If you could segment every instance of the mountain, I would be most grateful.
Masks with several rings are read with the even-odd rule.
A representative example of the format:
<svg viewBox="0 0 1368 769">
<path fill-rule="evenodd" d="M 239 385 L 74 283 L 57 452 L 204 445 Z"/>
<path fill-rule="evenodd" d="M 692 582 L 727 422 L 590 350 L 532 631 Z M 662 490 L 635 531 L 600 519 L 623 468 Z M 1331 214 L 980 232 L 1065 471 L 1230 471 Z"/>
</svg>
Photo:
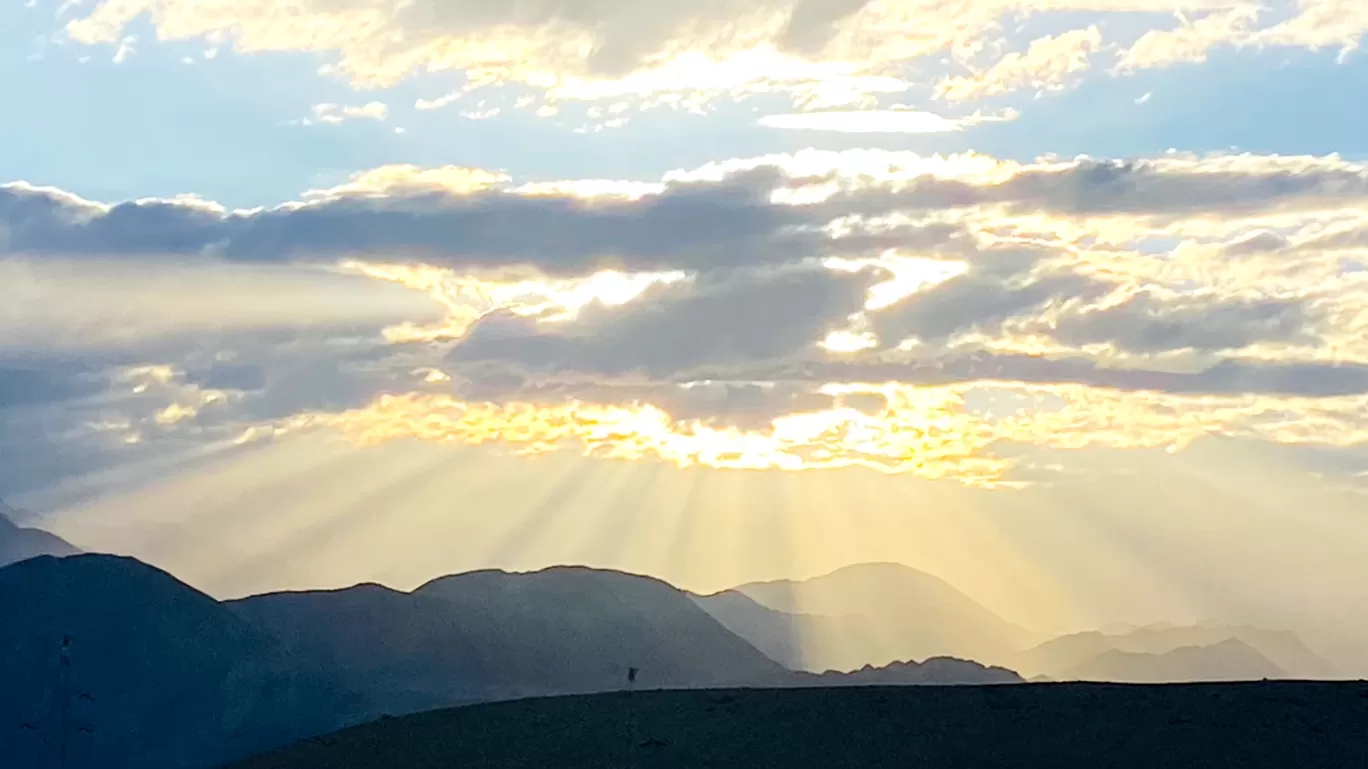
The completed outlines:
<svg viewBox="0 0 1368 769">
<path fill-rule="evenodd" d="M 1210 682 L 1219 681 L 1252 681 L 1286 678 L 1288 674 L 1243 641 L 1231 639 L 1213 645 L 1183 647 L 1160 654 L 1151 654 L 1113 650 L 1105 652 L 1080 665 L 1061 672 L 1057 678 L 1070 681 L 1100 681 L 1122 683 Z"/>
<path fill-rule="evenodd" d="M 57 536 L 39 529 L 22 527 L 13 522 L 19 518 L 19 511 L 0 501 L 0 567 L 20 561 L 42 555 L 65 556 L 80 553 L 79 549 Z"/>
<path fill-rule="evenodd" d="M 821 674 L 802 674 L 797 681 L 805 685 L 859 686 L 931 686 L 1019 684 L 1025 682 L 1016 672 L 1000 667 L 989 667 L 976 662 L 948 657 L 934 657 L 921 662 L 897 662 L 881 667 L 867 666 L 859 670 L 844 673 L 832 671 Z"/>
<path fill-rule="evenodd" d="M 338 591 L 270 594 L 231 602 L 238 615 L 281 641 L 289 654 L 312 671 L 329 675 L 399 711 L 472 700 L 556 693 L 600 691 L 625 687 L 629 667 L 640 668 L 639 685 L 645 688 L 779 683 L 789 672 L 712 619 L 679 590 L 657 579 L 569 566 L 525 574 L 485 571 L 440 578 L 406 594 L 371 584 Z"/>
<path fill-rule="evenodd" d="M 540 695 L 625 689 L 630 667 L 639 669 L 635 685 L 641 689 L 735 686 L 779 688 L 1019 682 L 1013 673 L 958 660 L 931 660 L 841 674 L 801 674 L 786 669 L 719 624 L 683 592 L 657 579 L 585 568 L 559 567 L 526 574 L 486 571 L 441 578 L 408 593 L 368 584 L 342 590 L 271 594 L 222 603 L 130 557 L 77 555 L 64 558 L 39 556 L 0 569 L 0 715 L 0 723 L 29 724 L 22 730 L 0 730 L 0 755 L 17 757 L 20 766 L 53 763 L 65 704 L 72 762 L 154 769 L 197 769 L 371 718 L 457 704 Z"/>
<path fill-rule="evenodd" d="M 1232 639 L 1241 641 L 1265 657 L 1289 676 L 1304 679 L 1327 679 L 1335 677 L 1333 666 L 1309 648 L 1295 633 L 1245 625 L 1227 625 L 1220 623 L 1203 623 L 1187 626 L 1143 627 L 1119 639 L 1114 647 L 1124 651 L 1161 652 L 1184 646 L 1209 646 Z"/>
<path fill-rule="evenodd" d="M 320 682 L 292 675 L 277 664 L 273 642 L 215 600 L 136 560 L 102 555 L 76 555 L 65 558 L 37 557 L 0 569 L 0 676 L 0 724 L 30 724 L 28 729 L 0 729 L 0 755 L 16 757 L 18 766 L 37 765 L 58 746 L 59 692 L 65 685 L 70 716 L 66 732 L 73 761 L 163 769 L 207 766 L 278 745 L 300 735 L 332 729 L 356 721 L 343 713 L 351 703 L 345 695 Z M 60 661 L 64 639 L 69 639 L 69 671 L 64 684 Z"/>
<path fill-rule="evenodd" d="M 1000 660 L 1037 640 L 1033 634 L 1002 619 L 941 579 L 900 564 L 866 564 L 848 567 L 812 580 L 750 583 L 719 594 L 697 597 L 698 604 L 738 635 L 777 658 L 806 670 L 854 670 L 867 665 L 883 665 L 902 660 L 948 656 L 993 661 Z"/>
<path fill-rule="evenodd" d="M 821 656 L 813 648 L 814 640 L 830 635 L 825 626 L 838 620 L 830 617 L 782 612 L 764 606 L 738 590 L 730 590 L 708 596 L 694 595 L 690 597 L 696 604 L 726 628 L 748 642 L 771 659 L 790 669 L 820 672 L 835 666 L 823 666 L 813 660 Z"/>
<path fill-rule="evenodd" d="M 1145 687 L 1083 684 L 968 688 L 866 687 L 783 690 L 708 690 L 617 693 L 502 702 L 383 720 L 313 739 L 252 759 L 229 769 L 446 769 L 450 767 L 592 769 L 633 765 L 655 769 L 737 769 L 907 767 L 1050 767 L 1054 769 L 1209 769 L 1213 768 L 1368 767 L 1368 741 L 1363 739 L 1368 687 L 1359 682 L 1327 683 L 1276 682 Z"/>
<path fill-rule="evenodd" d="M 1094 658 L 1112 651 L 1151 655 L 1162 655 L 1180 648 L 1214 646 L 1229 640 L 1238 640 L 1269 660 L 1283 672 L 1284 676 L 1305 679 L 1327 679 L 1335 676 L 1332 666 L 1310 649 L 1294 633 L 1247 626 L 1233 626 L 1216 623 L 1205 623 L 1191 626 L 1157 625 L 1134 628 L 1118 633 L 1089 632 L 1062 636 L 1020 653 L 1011 658 L 1010 665 L 1024 675 L 1060 678 L 1069 670 L 1080 666 Z"/>
</svg>

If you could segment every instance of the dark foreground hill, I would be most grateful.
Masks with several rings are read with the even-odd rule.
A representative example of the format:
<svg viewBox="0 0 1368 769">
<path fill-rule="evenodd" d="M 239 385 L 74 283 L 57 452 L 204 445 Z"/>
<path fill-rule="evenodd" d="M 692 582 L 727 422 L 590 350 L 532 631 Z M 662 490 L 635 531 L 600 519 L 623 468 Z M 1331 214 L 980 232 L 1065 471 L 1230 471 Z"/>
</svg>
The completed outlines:
<svg viewBox="0 0 1368 769">
<path fill-rule="evenodd" d="M 868 688 L 654 692 L 550 698 L 475 706 L 376 722 L 312 740 L 236 765 L 233 769 L 445 769 L 449 767 L 579 769 L 634 766 L 646 769 L 847 767 L 988 768 L 995 767 L 1225 769 L 1368 767 L 1368 684 L 1271 682 L 1267 683 L 1148 686 L 1065 684 L 960 688 Z M 629 706 L 635 711 L 635 729 L 630 729 Z"/>
</svg>

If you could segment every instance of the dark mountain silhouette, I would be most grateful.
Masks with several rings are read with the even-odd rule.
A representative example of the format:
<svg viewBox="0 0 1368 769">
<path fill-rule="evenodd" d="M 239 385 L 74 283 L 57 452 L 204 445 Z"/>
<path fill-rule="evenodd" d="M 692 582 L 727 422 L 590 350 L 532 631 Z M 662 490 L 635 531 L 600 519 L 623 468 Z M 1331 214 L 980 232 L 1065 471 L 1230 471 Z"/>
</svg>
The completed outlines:
<svg viewBox="0 0 1368 769">
<path fill-rule="evenodd" d="M 1368 687 L 1361 683 L 1274 683 L 1150 686 L 1146 687 L 1080 684 L 958 688 L 860 687 L 835 689 L 649 692 L 535 699 L 460 708 L 380 721 L 311 740 L 237 765 L 230 769 L 415 769 L 549 767 L 571 769 L 636 766 L 654 769 L 820 767 L 1050 767 L 1054 769 L 1173 769 L 1325 767 L 1368 766 Z"/>
<path fill-rule="evenodd" d="M 1225 681 L 1251 681 L 1286 678 L 1288 674 L 1243 641 L 1231 639 L 1213 645 L 1183 647 L 1161 654 L 1151 654 L 1110 650 L 1080 665 L 1061 672 L 1058 680 L 1128 683 L 1206 682 Z"/>
<path fill-rule="evenodd" d="M 998 617 L 943 580 L 900 564 L 866 564 L 848 567 L 812 580 L 753 583 L 696 600 L 723 624 L 775 658 L 808 670 L 855 670 L 867 664 L 882 665 L 901 660 L 946 656 L 997 661 L 1039 640 L 1035 635 Z"/>
<path fill-rule="evenodd" d="M 919 663 L 914 661 L 892 663 L 882 667 L 866 666 L 856 671 L 846 672 L 831 671 L 821 674 L 803 674 L 796 680 L 799 685 L 863 686 L 958 685 L 1013 684 L 1023 683 L 1023 679 L 1016 672 L 1000 667 L 991 667 L 975 662 L 949 657 L 934 657 Z"/>
<path fill-rule="evenodd" d="M 714 686 L 732 684 L 780 684 L 789 672 L 719 624 L 691 602 L 686 594 L 659 580 L 614 572 L 562 567 L 528 574 L 487 571 L 440 578 L 408 594 L 369 584 L 340 591 L 270 594 L 231 602 L 238 614 L 282 642 L 292 656 L 313 671 L 325 673 L 374 698 L 387 699 L 385 707 L 408 710 L 470 700 L 622 688 L 629 667 L 639 667 L 642 687 Z"/>
<path fill-rule="evenodd" d="M 15 521 L 20 518 L 20 512 L 0 500 L 0 567 L 13 563 L 42 555 L 63 556 L 78 554 L 80 550 L 54 534 L 38 529 L 19 526 Z"/>
<path fill-rule="evenodd" d="M 626 687 L 628 666 L 641 669 L 635 685 L 642 689 L 730 686 L 819 687 L 843 685 L 1019 682 L 1010 672 L 951 659 L 822 676 L 790 672 L 732 633 L 696 605 L 687 594 L 657 579 L 565 566 L 528 574 L 485 571 L 438 579 L 408 594 L 372 584 L 334 591 L 271 594 L 222 603 L 133 558 L 78 554 L 64 559 L 41 555 L 0 569 L 0 703 L 2 723 L 32 725 L 32 730 L 0 730 L 0 754 L 28 763 L 50 764 L 57 734 L 59 659 L 64 637 L 71 643 L 70 695 L 88 691 L 94 700 L 63 698 L 72 706 L 73 750 L 81 749 L 73 729 L 79 722 L 96 728 L 101 763 L 157 769 L 204 767 L 352 723 L 434 707 L 532 695 L 604 691 Z"/>
<path fill-rule="evenodd" d="M 1025 651 L 1012 658 L 1011 665 L 1024 675 L 1062 678 L 1069 671 L 1111 651 L 1148 655 L 1161 655 L 1185 647 L 1210 647 L 1229 640 L 1237 640 L 1256 651 L 1283 672 L 1283 676 L 1304 679 L 1327 679 L 1335 676 L 1332 666 L 1312 651 L 1292 632 L 1245 626 L 1234 626 L 1217 623 L 1205 623 L 1191 626 L 1159 625 L 1141 627 L 1114 634 L 1091 632 L 1062 636 Z"/>
<path fill-rule="evenodd" d="M 288 673 L 273 654 L 274 642 L 211 598 L 134 559 L 100 555 L 77 555 L 64 558 L 38 557 L 0 568 L 0 680 L 5 682 L 0 699 L 0 756 L 37 760 L 58 747 L 59 658 L 64 636 L 70 639 L 69 705 L 72 715 L 67 731 L 73 761 L 84 750 L 98 749 L 98 761 L 114 766 L 164 768 L 205 766 L 277 745 L 294 737 L 355 722 L 344 716 L 354 703 L 325 683 Z M 91 736 L 77 730 L 80 724 L 93 728 Z"/>
</svg>

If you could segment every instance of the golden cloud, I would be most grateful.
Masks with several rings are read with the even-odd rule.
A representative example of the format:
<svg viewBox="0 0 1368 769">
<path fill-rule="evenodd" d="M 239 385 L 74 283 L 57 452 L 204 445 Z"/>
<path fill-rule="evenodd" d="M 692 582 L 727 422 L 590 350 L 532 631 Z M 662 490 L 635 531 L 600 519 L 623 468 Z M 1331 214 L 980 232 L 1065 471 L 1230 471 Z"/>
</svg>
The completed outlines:
<svg viewBox="0 0 1368 769">
<path fill-rule="evenodd" d="M 1182 396 L 1156 392 L 1125 392 L 1099 387 L 982 381 L 948 386 L 849 383 L 826 385 L 821 391 L 834 400 L 831 408 L 779 417 L 765 429 L 745 429 L 698 420 L 679 420 L 652 404 L 537 403 L 469 403 L 447 395 L 426 394 L 384 395 L 363 409 L 297 417 L 288 428 L 330 427 L 362 445 L 409 439 L 458 444 L 504 446 L 523 456 L 573 448 L 587 456 L 623 460 L 658 459 L 679 467 L 795 471 L 856 467 L 991 488 L 1021 484 L 1012 474 L 1020 462 L 994 450 L 1005 445 L 1071 450 L 1091 448 L 1180 450 L 1206 436 L 1249 438 L 1279 443 L 1346 447 L 1368 443 L 1368 395 L 1331 398 L 1248 396 Z M 845 397 L 880 395 L 883 407 L 872 411 L 843 404 Z"/>
</svg>

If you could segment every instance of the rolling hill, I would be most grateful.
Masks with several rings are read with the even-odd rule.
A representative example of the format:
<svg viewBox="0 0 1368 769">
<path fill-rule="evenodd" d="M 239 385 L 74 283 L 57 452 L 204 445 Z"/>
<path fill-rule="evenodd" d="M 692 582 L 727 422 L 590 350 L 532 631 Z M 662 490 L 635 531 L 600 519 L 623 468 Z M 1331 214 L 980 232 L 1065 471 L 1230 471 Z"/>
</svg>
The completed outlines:
<svg viewBox="0 0 1368 769">
<path fill-rule="evenodd" d="M 1353 767 L 1368 765 L 1368 686 L 1361 683 L 1257 683 L 1151 687 L 1069 684 L 958 688 L 879 688 L 658 692 L 549 698 L 477 706 L 384 720 L 315 739 L 235 765 L 230 769 L 413 769 L 549 767 L 576 769 L 629 766 L 657 769 L 936 767 L 1097 769 L 1167 769 Z"/>
</svg>

